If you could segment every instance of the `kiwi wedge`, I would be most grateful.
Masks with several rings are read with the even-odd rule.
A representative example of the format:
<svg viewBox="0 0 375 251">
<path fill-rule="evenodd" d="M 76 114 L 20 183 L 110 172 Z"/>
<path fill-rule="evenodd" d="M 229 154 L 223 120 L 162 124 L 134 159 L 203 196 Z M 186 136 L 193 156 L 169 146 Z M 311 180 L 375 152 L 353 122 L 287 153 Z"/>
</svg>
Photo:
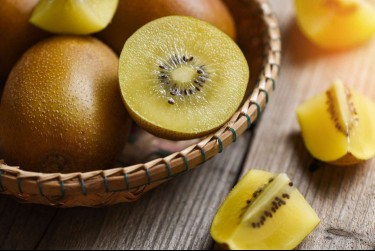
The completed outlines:
<svg viewBox="0 0 375 251">
<path fill-rule="evenodd" d="M 66 34 L 85 35 L 97 32 L 103 29 L 109 24 L 113 17 L 117 8 L 119 0 L 40 0 L 35 8 L 29 21 L 40 28 L 53 33 L 62 34 Z"/>
<path fill-rule="evenodd" d="M 230 193 L 218 211 L 213 221 L 211 228 L 211 234 L 214 240 L 221 245 L 231 250 L 289 250 L 295 248 L 320 223 L 318 216 L 305 199 L 290 180 L 286 174 L 278 174 L 257 170 L 251 170 L 244 177 L 235 187 Z"/>
<path fill-rule="evenodd" d="M 141 28 L 130 37 L 126 42 L 120 57 L 119 70 L 120 85 L 123 99 L 130 114 L 139 125 L 155 135 L 165 138 L 176 140 L 195 138 L 208 134 L 221 126 L 231 118 L 243 99 L 249 79 L 249 68 L 246 60 L 241 50 L 230 37 L 215 27 L 203 21 L 191 17 L 169 16 L 152 21 Z"/>
<path fill-rule="evenodd" d="M 117 156 L 123 148 L 130 130 L 131 121 L 122 102 L 118 82 L 117 68 L 118 64 L 118 58 L 111 49 L 98 40 L 90 37 L 70 36 L 58 36 L 47 40 L 44 40 L 29 49 L 18 62 L 11 72 L 5 86 L 0 106 L 0 142 L 4 149 L 4 159 L 7 164 L 20 167 L 25 170 L 41 172 L 61 172 L 65 173 L 89 171 L 110 168 Z"/>
<path fill-rule="evenodd" d="M 340 80 L 335 80 L 332 84 L 329 89 L 306 101 L 298 107 L 297 112 L 298 119 L 301 129 L 304 142 L 306 147 L 313 157 L 321 161 L 340 166 L 346 166 L 358 164 L 375 156 L 375 102 L 366 96 L 349 87 Z"/>
</svg>

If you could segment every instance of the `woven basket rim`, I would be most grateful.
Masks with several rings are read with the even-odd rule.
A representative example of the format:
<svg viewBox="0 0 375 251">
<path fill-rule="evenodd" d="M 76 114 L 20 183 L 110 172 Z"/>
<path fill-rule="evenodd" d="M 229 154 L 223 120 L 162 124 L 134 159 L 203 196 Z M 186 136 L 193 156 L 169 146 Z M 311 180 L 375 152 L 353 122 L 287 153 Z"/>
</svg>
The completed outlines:
<svg viewBox="0 0 375 251">
<path fill-rule="evenodd" d="M 25 171 L 15 167 L 8 166 L 4 163 L 0 163 L 0 193 L 11 195 L 22 201 L 27 202 L 33 196 L 48 198 L 48 205 L 59 205 L 59 200 L 68 193 L 72 195 L 79 194 L 83 195 L 122 192 L 129 192 L 136 197 L 145 192 L 176 176 L 186 172 L 200 165 L 220 153 L 231 144 L 242 134 L 258 119 L 268 103 L 270 94 L 274 91 L 276 80 L 280 72 L 281 52 L 281 36 L 277 20 L 273 14 L 267 0 L 241 0 L 245 2 L 253 1 L 258 4 L 261 12 L 263 21 L 267 28 L 264 40 L 265 54 L 262 66 L 263 70 L 259 74 L 257 82 L 251 93 L 242 105 L 225 125 L 196 144 L 190 146 L 180 152 L 174 153 L 164 158 L 159 158 L 148 162 L 126 167 L 122 167 L 105 170 L 61 174 L 63 173 L 40 173 Z"/>
</svg>

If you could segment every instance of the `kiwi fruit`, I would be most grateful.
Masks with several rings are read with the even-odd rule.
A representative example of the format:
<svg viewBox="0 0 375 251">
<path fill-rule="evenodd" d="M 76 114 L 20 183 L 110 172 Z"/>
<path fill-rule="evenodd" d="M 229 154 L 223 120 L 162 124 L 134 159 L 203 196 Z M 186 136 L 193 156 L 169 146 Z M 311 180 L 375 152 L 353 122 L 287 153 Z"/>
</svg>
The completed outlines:
<svg viewBox="0 0 375 251">
<path fill-rule="evenodd" d="M 233 39 L 235 39 L 236 35 L 235 23 L 230 12 L 224 3 L 220 0 L 167 0 L 155 0 L 149 1 L 135 0 L 127 1 L 121 0 L 119 4 L 117 11 L 112 21 L 105 30 L 97 34 L 97 36 L 112 48 L 116 53 L 120 54 L 125 42 L 134 32 L 147 23 L 159 18 L 172 15 L 189 16 L 208 22 L 215 26 L 227 34 Z"/>
<path fill-rule="evenodd" d="M 35 8 L 30 19 L 30 22 L 44 30 L 54 33 L 61 34 L 66 34 L 85 35 L 100 31 L 106 27 L 114 16 L 119 0 L 71 0 L 67 1 L 55 0 L 40 0 L 38 4 Z"/>
<path fill-rule="evenodd" d="M 118 58 L 111 49 L 98 40 L 90 37 L 66 36 L 58 36 L 40 42 L 27 51 L 12 70 L 5 86 L 0 106 L 0 141 L 4 148 L 4 159 L 7 164 L 19 166 L 25 170 L 41 172 L 60 172 L 64 173 L 89 171 L 99 169 L 110 168 L 117 155 L 123 147 L 130 129 L 131 121 L 122 102 L 118 81 Z"/>
<path fill-rule="evenodd" d="M 286 174 L 277 174 L 259 170 L 250 170 L 240 181 L 229 194 L 219 209 L 212 223 L 211 230 L 211 234 L 213 238 L 219 245 L 224 246 L 231 250 L 291 250 L 301 243 L 304 238 L 313 231 L 320 222 L 320 220 L 316 213 L 291 181 Z"/>
<path fill-rule="evenodd" d="M 297 110 L 297 116 L 301 129 L 304 142 L 306 147 L 313 157 L 321 161 L 340 166 L 354 165 L 374 157 L 375 155 L 375 102 L 366 96 L 345 85 L 343 81 L 339 80 L 335 80 L 327 91 L 319 94 L 300 105 Z"/>
<path fill-rule="evenodd" d="M 38 0 L 1 0 L 0 7 L 0 85 L 0 89 L 1 89 L 6 80 L 10 71 L 17 61 L 27 49 L 39 41 L 48 36 L 49 34 L 35 27 L 31 24 L 28 21 L 34 8 L 38 2 Z"/>
<path fill-rule="evenodd" d="M 155 20 L 142 27 L 128 39 L 120 56 L 119 73 L 120 85 L 123 98 L 129 112 L 135 121 L 142 127 L 157 136 L 174 140 L 180 140 L 201 137 L 217 129 L 229 120 L 239 106 L 244 96 L 249 78 L 249 68 L 246 60 L 241 50 L 230 37 L 215 27 L 203 21 L 190 17 L 170 16 Z"/>
</svg>

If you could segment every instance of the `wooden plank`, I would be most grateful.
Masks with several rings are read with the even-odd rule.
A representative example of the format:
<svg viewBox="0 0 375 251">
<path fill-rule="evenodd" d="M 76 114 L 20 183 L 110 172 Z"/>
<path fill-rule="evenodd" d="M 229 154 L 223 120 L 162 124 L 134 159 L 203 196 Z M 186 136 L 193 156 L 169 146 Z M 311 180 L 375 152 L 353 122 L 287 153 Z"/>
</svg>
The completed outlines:
<svg viewBox="0 0 375 251">
<path fill-rule="evenodd" d="M 313 160 L 305 148 L 301 136 L 295 113 L 297 106 L 310 97 L 329 88 L 331 80 L 339 77 L 358 90 L 368 95 L 375 100 L 375 85 L 373 75 L 375 71 L 375 41 L 347 51 L 332 53 L 326 52 L 315 47 L 302 35 L 295 22 L 292 5 L 292 1 L 285 1 L 271 0 L 274 9 L 279 16 L 284 38 L 284 55 L 281 78 L 276 91 L 270 102 L 269 106 L 263 116 L 262 122 L 255 133 L 255 137 L 246 162 L 243 173 L 252 168 L 259 168 L 275 172 L 287 172 L 297 186 L 320 216 L 322 222 L 318 228 L 300 245 L 299 249 L 375 249 L 375 161 L 373 160 L 356 167 L 336 167 L 320 164 L 318 170 L 312 173 L 309 169 Z"/>
<path fill-rule="evenodd" d="M 197 169 L 173 180 L 150 192 L 139 201 L 133 204 L 123 204 L 108 208 L 94 209 L 79 208 L 67 210 L 60 210 L 41 241 L 37 249 L 169 249 L 210 249 L 213 244 L 209 234 L 211 222 L 217 209 L 238 177 L 244 156 L 250 141 L 251 133 L 248 132 L 221 154 Z"/>
<path fill-rule="evenodd" d="M 0 249 L 4 250 L 25 249 L 34 249 L 45 232 L 49 224 L 53 218 L 56 212 L 56 209 L 37 205 L 26 205 L 20 204 L 10 198 L 1 195 L 0 200 Z"/>
</svg>

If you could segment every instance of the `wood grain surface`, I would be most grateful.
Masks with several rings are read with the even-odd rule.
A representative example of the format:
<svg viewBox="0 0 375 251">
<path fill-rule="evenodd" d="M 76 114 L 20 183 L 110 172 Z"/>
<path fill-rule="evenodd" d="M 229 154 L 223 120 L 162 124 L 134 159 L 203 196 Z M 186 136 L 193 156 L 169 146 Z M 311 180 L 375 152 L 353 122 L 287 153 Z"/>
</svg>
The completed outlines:
<svg viewBox="0 0 375 251">
<path fill-rule="evenodd" d="M 274 11 L 279 19 L 283 37 L 283 55 L 282 72 L 276 91 L 272 96 L 259 124 L 254 130 L 248 132 L 221 154 L 192 172 L 177 178 L 153 191 L 134 204 L 123 204 L 108 208 L 97 209 L 77 208 L 64 210 L 32 205 L 22 205 L 5 196 L 0 197 L 0 249 L 212 249 L 214 244 L 209 234 L 210 224 L 220 204 L 241 175 L 253 167 L 276 172 L 286 172 L 320 216 L 322 222 L 314 232 L 300 245 L 298 249 L 375 249 L 375 161 L 370 161 L 355 167 L 333 167 L 314 161 L 303 145 L 295 113 L 296 107 L 308 98 L 328 88 L 332 79 L 340 78 L 353 87 L 375 99 L 375 79 L 372 75 L 375 71 L 375 41 L 347 51 L 333 53 L 320 50 L 310 43 L 300 32 L 295 22 L 292 0 L 270 0 Z"/>
<path fill-rule="evenodd" d="M 335 78 L 339 78 L 349 85 L 375 100 L 375 47 L 375 40 L 356 48 L 340 52 L 329 52 L 318 49 L 303 36 L 297 26 L 293 13 L 292 1 L 281 1 L 273 0 L 272 5 L 279 18 L 282 29 L 284 50 L 281 77 L 278 81 L 279 85 L 263 116 L 261 125 L 256 129 L 255 136 L 244 166 L 243 173 L 254 167 L 275 172 L 286 172 L 311 204 L 321 218 L 321 223 L 315 231 L 300 245 L 300 249 L 375 249 L 375 160 L 353 167 L 335 167 L 315 162 L 304 147 L 295 113 L 296 108 L 305 100 L 327 89 Z"/>
</svg>

